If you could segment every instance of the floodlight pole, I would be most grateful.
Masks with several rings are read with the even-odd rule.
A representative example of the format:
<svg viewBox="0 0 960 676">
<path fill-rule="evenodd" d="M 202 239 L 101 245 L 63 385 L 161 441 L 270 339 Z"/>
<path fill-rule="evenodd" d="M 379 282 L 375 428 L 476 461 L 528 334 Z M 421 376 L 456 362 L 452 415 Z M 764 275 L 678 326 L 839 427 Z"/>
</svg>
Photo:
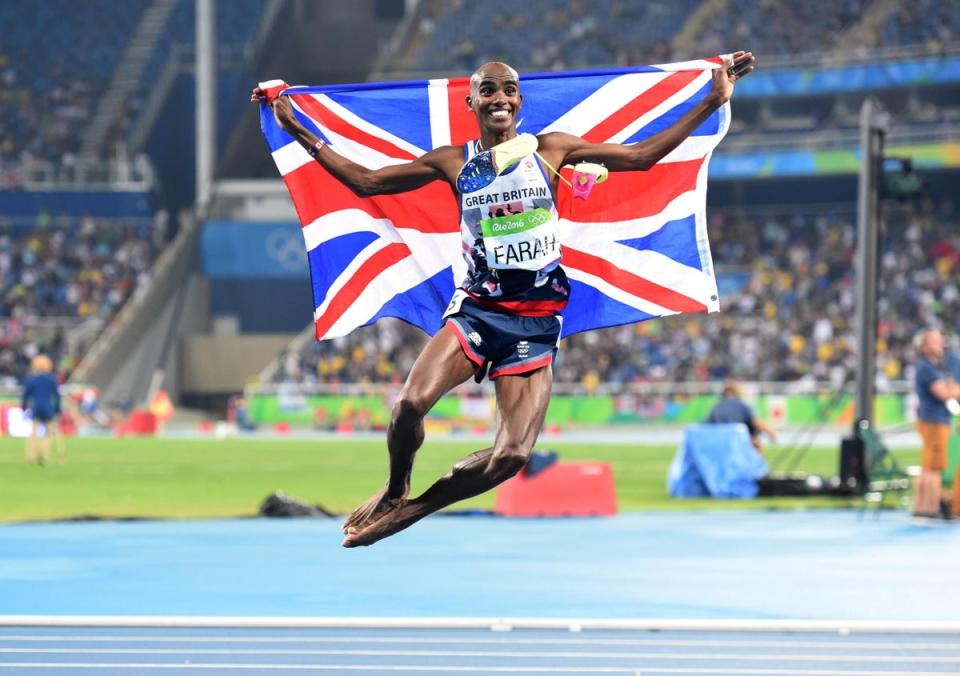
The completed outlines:
<svg viewBox="0 0 960 676">
<path fill-rule="evenodd" d="M 209 204 L 214 174 L 214 162 L 216 142 L 215 111 L 215 52 L 216 48 L 215 33 L 215 0 L 196 0 L 195 32 L 196 36 L 195 53 L 196 143 L 196 204 L 198 213 L 203 217 Z"/>
<path fill-rule="evenodd" d="M 856 270 L 856 326 L 858 351 L 857 355 L 854 436 L 858 435 L 855 428 L 861 421 L 865 421 L 872 426 L 873 406 L 875 395 L 875 358 L 877 319 L 876 307 L 878 276 L 878 237 L 880 214 L 880 183 L 884 142 L 888 116 L 876 100 L 869 98 L 862 104 L 860 117 L 861 133 L 861 159 L 858 190 Z"/>
</svg>

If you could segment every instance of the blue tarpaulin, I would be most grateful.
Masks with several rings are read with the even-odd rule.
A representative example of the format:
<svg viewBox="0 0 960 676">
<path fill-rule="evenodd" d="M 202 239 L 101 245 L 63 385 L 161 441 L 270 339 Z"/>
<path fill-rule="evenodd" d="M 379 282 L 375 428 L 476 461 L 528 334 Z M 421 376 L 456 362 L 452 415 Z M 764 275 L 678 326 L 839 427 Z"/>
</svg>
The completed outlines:
<svg viewBox="0 0 960 676">
<path fill-rule="evenodd" d="M 758 492 L 756 480 L 768 473 L 767 463 L 757 452 L 751 443 L 747 426 L 738 424 L 704 424 L 689 426 L 686 431 L 683 444 L 677 453 L 671 465 L 668 476 L 668 491 L 674 497 L 754 498 Z"/>
</svg>

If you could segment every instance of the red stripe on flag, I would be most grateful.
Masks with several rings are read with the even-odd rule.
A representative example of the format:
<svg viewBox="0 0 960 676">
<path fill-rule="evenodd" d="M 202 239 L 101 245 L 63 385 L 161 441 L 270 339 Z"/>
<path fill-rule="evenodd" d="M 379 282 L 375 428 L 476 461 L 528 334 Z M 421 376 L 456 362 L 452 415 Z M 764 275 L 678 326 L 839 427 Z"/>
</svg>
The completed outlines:
<svg viewBox="0 0 960 676">
<path fill-rule="evenodd" d="M 698 301 L 625 270 L 604 259 L 564 245 L 562 262 L 565 267 L 581 270 L 601 278 L 613 285 L 633 295 L 678 313 L 689 312 L 707 312 L 707 307 Z"/>
<path fill-rule="evenodd" d="M 721 64 L 723 63 L 723 57 L 721 56 L 714 56 L 716 57 L 711 57 L 703 60 L 714 63 Z"/>
<path fill-rule="evenodd" d="M 669 76 L 636 97 L 583 135 L 584 140 L 594 143 L 600 143 L 605 142 L 642 116 L 673 95 L 701 75 L 701 70 L 677 72 Z"/>
<path fill-rule="evenodd" d="M 558 209 L 561 217 L 580 223 L 598 223 L 634 220 L 658 214 L 679 195 L 696 189 L 698 175 L 705 158 L 695 160 L 657 164 L 647 171 L 623 172 L 611 172 L 607 181 L 594 187 L 588 200 L 574 199 L 569 187 L 562 185 L 558 195 Z M 563 170 L 565 177 L 570 180 L 569 170 Z"/>
<path fill-rule="evenodd" d="M 385 195 L 362 199 L 315 161 L 300 167 L 283 177 L 293 199 L 302 227 L 325 215 L 346 209 L 358 209 L 377 219 L 388 219 L 398 227 L 414 229 L 427 233 L 459 232 L 458 208 L 451 189 L 445 181 L 436 181 L 414 191 L 395 195 Z"/>
<path fill-rule="evenodd" d="M 455 78 L 448 80 L 447 89 L 449 117 L 451 140 L 451 145 L 461 145 L 473 139 L 479 138 L 479 128 L 475 113 L 467 107 L 466 98 L 469 94 L 469 78 Z"/>
<path fill-rule="evenodd" d="M 393 243 L 383 248 L 363 263 L 350 280 L 337 294 L 332 300 L 327 309 L 315 322 L 315 327 L 317 339 L 322 339 L 332 326 L 364 291 L 372 280 L 393 265 L 411 254 L 410 249 L 403 243 Z"/>
<path fill-rule="evenodd" d="M 291 96 L 305 113 L 313 119 L 336 133 L 392 158 L 411 160 L 416 158 L 416 156 L 388 141 L 361 130 L 341 118 L 321 103 L 311 95 L 305 94 Z"/>
<path fill-rule="evenodd" d="M 320 217 L 342 209 L 360 209 L 374 218 L 384 218 L 383 214 L 372 200 L 360 198 L 345 185 L 335 178 L 316 161 L 312 161 L 283 176 L 284 181 L 293 199 L 302 226 L 308 225 Z"/>
</svg>

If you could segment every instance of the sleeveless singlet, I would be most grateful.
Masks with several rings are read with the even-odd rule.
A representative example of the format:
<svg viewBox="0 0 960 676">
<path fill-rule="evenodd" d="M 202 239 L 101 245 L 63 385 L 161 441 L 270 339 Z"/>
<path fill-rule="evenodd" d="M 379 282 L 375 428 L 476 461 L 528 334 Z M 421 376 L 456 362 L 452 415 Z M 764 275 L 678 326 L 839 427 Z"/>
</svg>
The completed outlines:
<svg viewBox="0 0 960 676">
<path fill-rule="evenodd" d="M 535 155 L 528 155 L 484 189 L 460 195 L 460 224 L 463 252 L 467 265 L 467 275 L 460 288 L 484 306 L 518 315 L 537 316 L 557 314 L 564 308 L 569 297 L 570 285 L 560 264 L 561 248 L 558 236 L 558 214 L 548 179 Z M 465 161 L 469 161 L 476 153 L 476 141 L 465 144 Z"/>
</svg>

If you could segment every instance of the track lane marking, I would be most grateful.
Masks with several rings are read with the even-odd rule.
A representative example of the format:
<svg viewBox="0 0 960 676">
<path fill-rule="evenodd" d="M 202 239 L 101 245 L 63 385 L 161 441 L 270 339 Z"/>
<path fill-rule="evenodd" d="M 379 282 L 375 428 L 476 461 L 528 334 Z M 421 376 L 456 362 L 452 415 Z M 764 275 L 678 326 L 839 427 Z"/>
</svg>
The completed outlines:
<svg viewBox="0 0 960 676">
<path fill-rule="evenodd" d="M 737 653 L 625 652 L 591 652 L 487 651 L 414 650 L 282 649 L 144 648 L 0 648 L 0 654 L 27 654 L 50 655 L 56 654 L 95 655 L 217 655 L 273 656 L 283 655 L 306 656 L 410 657 L 501 658 L 564 658 L 571 659 L 696 660 L 755 662 L 771 661 L 790 662 L 847 662 L 870 663 L 874 662 L 960 664 L 960 655 L 949 656 L 855 655 L 769 654 Z"/>
<path fill-rule="evenodd" d="M 615 673 L 637 675 L 637 668 L 598 667 L 481 667 L 450 665 L 361 665 L 339 664 L 301 665 L 224 663 L 196 664 L 128 663 L 35 663 L 25 662 L 0 664 L 0 671 L 7 668 L 26 669 L 180 669 L 209 670 L 213 669 L 299 671 L 317 670 L 328 671 L 404 671 L 417 673 L 428 672 L 450 672 L 497 673 L 510 672 L 533 673 Z M 729 668 L 643 668 L 644 676 L 652 676 L 656 674 L 709 674 L 743 676 L 942 676 L 943 672 L 915 671 L 837 670 L 755 669 Z"/>
<path fill-rule="evenodd" d="M 396 637 L 225 637 L 161 636 L 104 636 L 32 635 L 28 636 L 0 636 L 0 642 L 32 641 L 37 642 L 97 642 L 192 643 L 258 643 L 273 644 L 296 643 L 449 644 L 490 644 L 519 645 L 533 644 L 554 645 L 575 645 L 677 647 L 732 647 L 781 649 L 786 647 L 828 649 L 874 649 L 897 650 L 910 649 L 947 650 L 960 650 L 960 643 L 939 643 L 905 640 L 901 643 L 843 642 L 842 638 L 832 641 L 697 640 L 687 639 L 613 639 L 519 638 L 505 637 L 501 638 L 445 637 L 432 638 Z"/>
</svg>

